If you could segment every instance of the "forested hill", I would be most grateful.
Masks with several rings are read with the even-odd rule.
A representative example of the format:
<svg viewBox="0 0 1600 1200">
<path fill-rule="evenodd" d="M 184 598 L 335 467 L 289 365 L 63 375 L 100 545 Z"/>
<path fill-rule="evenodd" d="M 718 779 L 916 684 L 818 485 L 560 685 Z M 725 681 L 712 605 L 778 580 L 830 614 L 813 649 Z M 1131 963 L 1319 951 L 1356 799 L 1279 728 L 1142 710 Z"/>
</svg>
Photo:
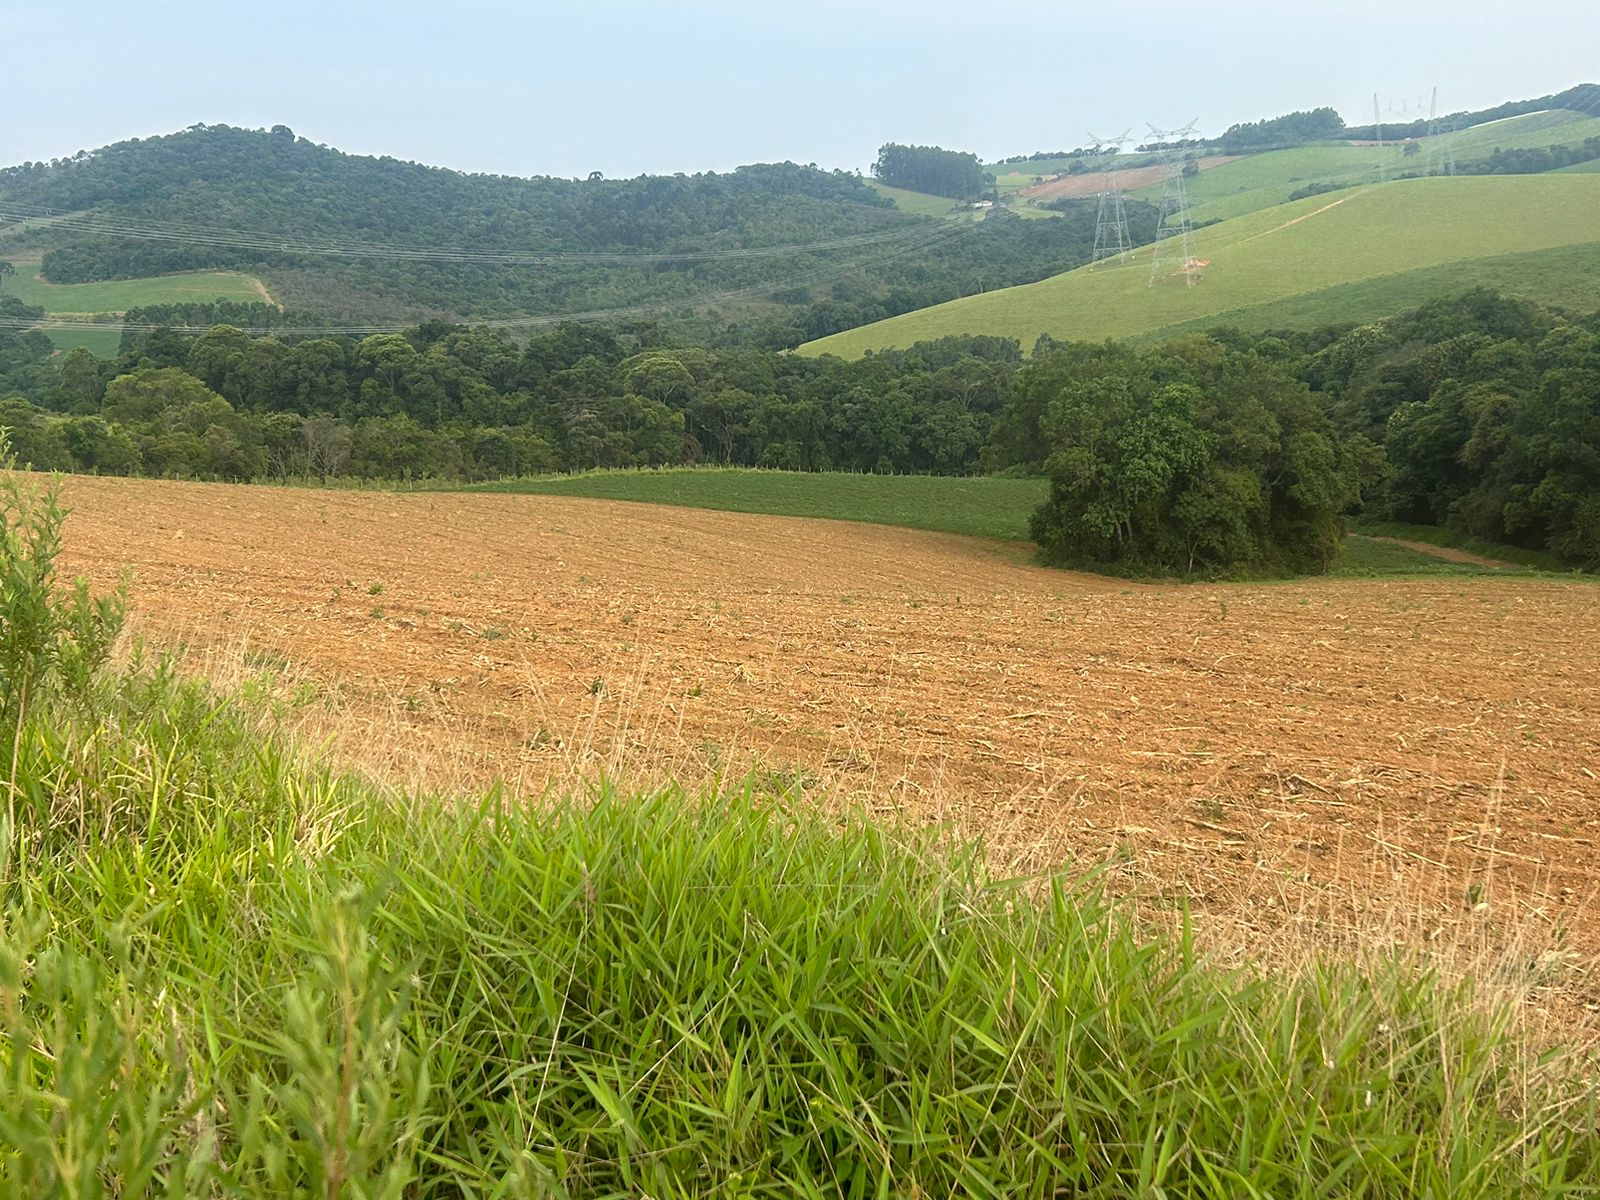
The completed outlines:
<svg viewBox="0 0 1600 1200">
<path fill-rule="evenodd" d="M 786 163 L 744 167 L 730 173 L 577 180 L 474 175 L 390 159 L 355 156 L 316 144 L 280 126 L 268 131 L 199 125 L 178 134 L 124 142 L 65 160 L 0 169 L 0 237 L 42 249 L 45 278 L 60 283 L 138 277 L 197 268 L 236 268 L 259 274 L 286 305 L 348 319 L 549 316 L 640 306 L 717 314 L 719 320 L 776 324 L 757 339 L 780 344 L 984 288 L 1041 276 L 1082 261 L 1092 237 L 1092 215 L 1046 222 L 964 225 L 904 215 L 854 174 Z M 728 253 L 817 244 L 819 248 L 772 254 Z M 19 219 L 42 214 L 49 218 L 18 234 Z M 495 261 L 501 252 L 524 255 L 523 262 Z M 691 255 L 640 262 L 638 255 Z M 530 252 L 556 257 L 529 263 Z"/>
</svg>

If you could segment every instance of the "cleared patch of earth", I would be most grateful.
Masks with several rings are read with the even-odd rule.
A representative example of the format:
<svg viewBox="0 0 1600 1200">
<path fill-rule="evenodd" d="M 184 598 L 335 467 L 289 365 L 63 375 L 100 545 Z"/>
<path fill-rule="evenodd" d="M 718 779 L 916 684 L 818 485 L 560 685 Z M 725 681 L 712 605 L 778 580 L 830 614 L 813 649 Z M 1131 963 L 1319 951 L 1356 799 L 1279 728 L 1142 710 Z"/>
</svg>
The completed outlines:
<svg viewBox="0 0 1600 1200">
<path fill-rule="evenodd" d="M 1482 556 L 1456 548 L 1386 536 L 1365 535 L 1371 540 L 1391 544 L 1446 561 L 1495 569 L 1519 570 L 1515 564 Z"/>
<path fill-rule="evenodd" d="M 1021 190 L 1021 195 L 1034 200 L 1048 200 L 1098 195 L 1104 185 L 1104 177 L 1096 170 L 1076 175 L 1064 175 Z M 1156 165 L 1109 172 L 1110 179 L 1125 192 L 1160 185 L 1165 177 L 1167 167 Z M 1206 170 L 1238 160 L 1241 156 L 1206 156 L 1198 160 L 1199 170 Z"/>
</svg>

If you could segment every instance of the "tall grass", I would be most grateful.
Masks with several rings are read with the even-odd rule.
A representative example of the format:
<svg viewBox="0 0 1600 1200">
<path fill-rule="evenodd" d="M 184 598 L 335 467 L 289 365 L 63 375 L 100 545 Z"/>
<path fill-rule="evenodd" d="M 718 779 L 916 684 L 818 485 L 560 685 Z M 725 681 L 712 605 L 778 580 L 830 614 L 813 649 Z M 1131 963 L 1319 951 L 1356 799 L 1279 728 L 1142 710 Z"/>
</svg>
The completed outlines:
<svg viewBox="0 0 1600 1200">
<path fill-rule="evenodd" d="M 1532 1064 L 1498 1018 L 1423 972 L 1326 964 L 1293 977 L 1223 971 L 1203 960 L 1185 934 L 1150 934 L 1086 882 L 995 880 L 977 853 L 856 820 L 827 819 L 754 782 L 724 795 L 590 793 L 531 805 L 497 793 L 456 801 L 394 794 L 297 752 L 244 704 L 136 656 L 127 666 L 37 682 L 0 754 L 8 797 L 0 957 L 0 1192 L 16 1196 L 1212 1196 L 1595 1196 L 1600 1150 L 1594 1088 L 1558 1064 Z M 33 601 L 69 614 L 78 602 L 54 591 L 48 540 L 0 542 L 30 575 Z M 57 651 L 77 643 L 71 623 L 55 624 Z"/>
</svg>

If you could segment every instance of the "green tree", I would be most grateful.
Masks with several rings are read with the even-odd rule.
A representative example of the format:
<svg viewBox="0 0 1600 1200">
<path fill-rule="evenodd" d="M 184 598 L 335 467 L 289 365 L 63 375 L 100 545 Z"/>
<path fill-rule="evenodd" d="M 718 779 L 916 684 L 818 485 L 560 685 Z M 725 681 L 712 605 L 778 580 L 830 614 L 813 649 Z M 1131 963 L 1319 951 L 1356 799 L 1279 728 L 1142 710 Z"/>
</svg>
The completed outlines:
<svg viewBox="0 0 1600 1200">
<path fill-rule="evenodd" d="M 17 462 L 23 466 L 42 471 L 68 470 L 72 467 L 71 457 L 58 425 L 21 396 L 0 397 L 0 431 L 4 431 L 12 454 Z"/>
<path fill-rule="evenodd" d="M 223 399 L 198 379 L 177 367 L 143 367 L 115 378 L 106 385 L 101 415 L 111 421 L 128 424 L 154 421 L 170 408 L 183 409 L 195 404 L 204 404 Z"/>
</svg>

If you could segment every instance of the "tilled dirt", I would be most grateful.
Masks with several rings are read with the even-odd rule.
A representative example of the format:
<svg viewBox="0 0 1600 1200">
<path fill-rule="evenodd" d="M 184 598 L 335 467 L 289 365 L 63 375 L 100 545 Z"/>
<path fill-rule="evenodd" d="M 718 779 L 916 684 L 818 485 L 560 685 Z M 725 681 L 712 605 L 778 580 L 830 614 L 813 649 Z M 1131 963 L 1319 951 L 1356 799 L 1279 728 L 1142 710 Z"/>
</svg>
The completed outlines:
<svg viewBox="0 0 1600 1200">
<path fill-rule="evenodd" d="M 247 661 L 321 681 L 343 747 L 426 777 L 431 770 L 535 790 L 608 771 L 635 782 L 756 773 L 771 783 L 913 820 L 949 820 L 1026 869 L 1109 861 L 1116 886 L 1252 928 L 1311 921 L 1320 929 L 1439 936 L 1473 923 L 1544 932 L 1552 953 L 1600 948 L 1600 670 L 1600 589 L 1587 583 L 1493 578 L 1207 586 L 1139 585 L 1038 568 L 1014 545 L 883 527 L 549 497 L 362 493 L 70 478 L 69 565 L 106 585 L 128 569 L 137 624 L 157 641 L 252 646 Z"/>
<path fill-rule="evenodd" d="M 1022 189 L 1021 195 L 1036 200 L 1048 200 L 1098 195 L 1104 185 L 1102 174 L 1096 170 L 1075 175 L 1062 175 Z M 1126 193 L 1161 184 L 1168 168 L 1159 165 L 1136 167 L 1110 172 L 1113 183 Z M 1214 155 L 1198 159 L 1198 169 L 1203 171 L 1235 161 L 1241 156 Z"/>
</svg>

